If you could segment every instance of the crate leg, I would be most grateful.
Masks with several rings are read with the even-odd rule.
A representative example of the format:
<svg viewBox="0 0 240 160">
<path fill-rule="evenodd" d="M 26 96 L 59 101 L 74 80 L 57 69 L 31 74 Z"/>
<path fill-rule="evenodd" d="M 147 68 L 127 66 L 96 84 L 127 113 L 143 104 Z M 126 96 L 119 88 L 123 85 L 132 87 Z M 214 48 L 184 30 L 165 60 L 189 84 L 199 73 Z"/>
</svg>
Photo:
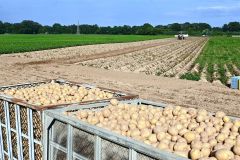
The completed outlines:
<svg viewBox="0 0 240 160">
<path fill-rule="evenodd" d="M 129 149 L 129 160 L 137 160 L 137 152 L 135 150 L 131 149 Z"/>
<path fill-rule="evenodd" d="M 67 159 L 70 160 L 74 159 L 73 158 L 73 147 L 72 149 L 73 145 L 72 147 L 73 137 L 73 127 L 70 125 L 68 125 L 68 134 L 67 143 L 68 141 L 67 148 L 67 157 L 68 155 Z"/>
<path fill-rule="evenodd" d="M 21 125 L 20 110 L 20 109 L 19 105 L 15 105 L 15 111 L 16 123 L 17 139 L 18 154 L 18 158 L 19 160 L 23 160 L 23 153 L 22 144 L 22 140 Z"/>
<path fill-rule="evenodd" d="M 51 131 L 49 131 L 49 129 L 51 125 L 52 124 L 54 119 L 46 115 L 44 111 L 43 110 L 42 119 L 42 124 L 44 124 L 43 127 L 42 140 L 42 144 L 44 144 L 43 147 L 43 159 L 51 159 L 50 156 L 51 158 L 52 149 L 51 151 L 49 136 L 50 138 Z"/>
<path fill-rule="evenodd" d="M 0 121 L 0 158 L 3 160 L 4 160 L 4 153 L 3 144 L 2 131 L 2 127 L 1 118 Z"/>
<path fill-rule="evenodd" d="M 11 136 L 10 120 L 9 113 L 9 103 L 6 101 L 4 101 L 4 105 L 5 117 L 6 127 L 7 137 L 8 153 L 9 159 L 13 159 L 12 151 Z"/>
<path fill-rule="evenodd" d="M 29 152 L 30 160 L 35 160 L 34 149 L 34 142 L 33 129 L 33 125 L 32 110 L 28 108 L 27 107 L 28 122 L 28 134 L 29 140 L 28 138 L 29 146 Z"/>
<path fill-rule="evenodd" d="M 99 136 L 95 136 L 95 145 L 94 156 L 94 160 L 101 160 L 101 138 Z"/>
</svg>

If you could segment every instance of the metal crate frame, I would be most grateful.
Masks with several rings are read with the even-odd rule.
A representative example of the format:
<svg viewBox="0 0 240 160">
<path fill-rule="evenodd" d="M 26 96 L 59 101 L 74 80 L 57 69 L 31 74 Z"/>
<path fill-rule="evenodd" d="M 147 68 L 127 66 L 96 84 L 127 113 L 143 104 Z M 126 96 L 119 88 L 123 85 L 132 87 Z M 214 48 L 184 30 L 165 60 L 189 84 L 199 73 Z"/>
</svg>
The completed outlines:
<svg viewBox="0 0 240 160">
<path fill-rule="evenodd" d="M 59 107 L 67 107 L 72 104 L 55 105 L 45 106 L 35 106 L 21 100 L 6 95 L 0 94 L 0 108 L 3 111 L 0 111 L 0 160 L 12 159 L 17 160 L 15 159 L 21 160 L 26 159 L 24 153 L 28 155 L 27 159 L 33 160 L 37 159 L 42 158 L 43 154 L 42 141 L 43 137 L 43 126 L 45 125 L 44 120 L 42 116 L 43 111 L 49 109 L 55 109 Z M 112 97 L 120 100 L 129 99 L 133 99 L 138 97 L 138 96 L 114 90 L 98 87 L 100 89 L 107 92 L 113 93 L 117 97 Z M 43 84 L 49 83 L 53 80 L 38 82 L 33 83 L 29 83 L 7 86 L 0 87 L 0 91 L 13 88 L 21 88 L 33 86 L 37 86 Z M 89 84 L 72 82 L 62 80 L 54 80 L 56 83 L 74 85 L 78 86 L 82 86 L 89 89 L 97 87 Z M 104 100 L 88 101 L 76 103 L 81 106 L 82 105 L 93 104 L 97 102 L 106 102 L 111 100 L 109 99 L 102 99 Z M 25 121 L 26 133 L 24 133 L 24 129 L 21 123 L 23 123 L 22 115 L 21 111 L 23 108 L 26 112 L 24 116 L 25 116 L 26 120 Z M 35 138 L 34 136 L 37 128 L 41 138 Z M 12 134 L 16 135 L 15 136 L 16 143 L 12 143 Z M 35 154 L 38 155 L 34 152 L 40 152 L 41 156 L 36 158 Z M 13 151 L 17 152 L 17 156 L 14 157 Z M 11 112 L 12 106 L 14 109 L 15 114 Z M 27 149 L 25 152 L 24 144 L 27 145 Z M 34 118 L 38 120 L 36 121 L 34 126 Z M 35 144 L 37 146 L 39 150 L 35 149 Z M 37 117 L 34 117 L 34 113 L 35 113 Z M 11 118 L 12 113 L 14 118 Z M 14 127 L 12 124 L 14 120 Z M 7 144 L 4 146 L 4 142 Z"/>
<path fill-rule="evenodd" d="M 137 160 L 137 156 L 142 154 L 143 155 L 150 159 L 175 160 L 175 159 L 182 160 L 186 160 L 186 158 L 181 157 L 169 152 L 162 151 L 152 147 L 148 145 L 124 136 L 114 133 L 102 128 L 94 126 L 76 119 L 77 118 L 67 116 L 63 114 L 66 111 L 72 111 L 82 109 L 88 109 L 104 107 L 110 103 L 100 103 L 96 104 L 92 104 L 79 107 L 80 106 L 72 106 L 67 108 L 51 111 L 53 110 L 44 111 L 44 120 L 46 125 L 44 127 L 44 135 L 46 135 L 43 140 L 44 146 L 44 159 L 51 159 L 51 153 L 49 153 L 51 147 L 53 146 L 57 149 L 61 150 L 67 154 L 67 160 L 72 160 L 76 158 L 83 159 L 87 159 L 81 155 L 79 155 L 73 151 L 72 144 L 73 144 L 72 139 L 73 138 L 72 133 L 73 127 L 85 132 L 90 133 L 88 134 L 94 135 L 95 139 L 94 144 L 94 160 L 101 160 L 101 143 L 103 139 L 120 146 L 127 148 L 129 152 L 129 160 Z M 58 121 L 66 124 L 68 129 L 67 140 L 67 149 L 53 142 L 50 137 L 52 131 L 51 127 L 55 121 Z M 167 105 L 162 103 L 157 103 L 145 100 L 139 99 L 135 99 L 137 100 L 122 101 L 123 103 L 151 105 L 155 107 L 161 107 L 163 108 Z"/>
</svg>

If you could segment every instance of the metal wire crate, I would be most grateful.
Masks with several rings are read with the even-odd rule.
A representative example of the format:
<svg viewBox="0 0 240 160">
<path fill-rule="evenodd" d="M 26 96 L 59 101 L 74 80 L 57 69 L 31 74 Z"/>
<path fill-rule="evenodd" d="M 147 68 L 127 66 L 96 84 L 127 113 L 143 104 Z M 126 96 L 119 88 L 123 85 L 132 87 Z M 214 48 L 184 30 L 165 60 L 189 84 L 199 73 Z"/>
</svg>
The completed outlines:
<svg viewBox="0 0 240 160">
<path fill-rule="evenodd" d="M 127 137 L 116 134 L 108 130 L 94 126 L 76 119 L 74 117 L 70 117 L 64 114 L 65 111 L 72 111 L 89 108 L 87 109 L 99 108 L 107 106 L 110 103 L 97 103 L 99 104 L 94 104 L 82 106 L 72 106 L 67 108 L 61 109 L 44 111 L 44 120 L 46 124 L 44 127 L 44 134 L 46 135 L 44 139 L 44 159 L 54 160 L 58 159 L 67 160 L 131 160 L 157 160 L 161 159 L 168 160 L 173 160 L 177 159 L 182 160 L 187 159 L 178 156 L 171 153 L 159 150 L 140 142 Z M 157 103 L 139 99 L 134 100 L 126 101 L 121 101 L 125 103 L 138 104 L 142 104 L 151 105 L 157 107 L 165 107 L 166 105 L 161 103 Z"/>
<path fill-rule="evenodd" d="M 62 85 L 66 84 L 70 86 L 76 86 L 80 87 L 80 86 L 85 88 L 88 89 L 97 88 L 94 85 L 85 83 L 79 83 L 70 81 L 60 80 L 49 80 L 47 81 L 31 83 L 19 84 L 20 85 L 4 86 L 0 87 L 0 91 L 3 91 L 9 89 L 16 89 L 33 87 L 40 86 L 38 85 L 54 82 L 59 84 Z M 4 95 L 0 93 L 0 99 L 8 101 L 18 105 L 25 106 L 32 109 L 39 111 L 56 108 L 60 106 L 64 106 L 73 104 L 73 103 L 62 104 L 52 105 L 40 106 L 34 105 L 20 99 L 19 99 L 5 95 Z M 138 97 L 139 96 L 128 93 L 116 90 L 104 88 L 102 87 L 97 87 L 102 91 L 107 92 L 113 94 L 113 97 L 119 100 L 129 99 L 133 99 Z M 74 104 L 87 104 L 99 102 L 106 102 L 113 98 L 110 98 L 109 99 L 105 99 L 97 100 L 86 101 L 75 103 Z"/>
<path fill-rule="evenodd" d="M 43 111 L 49 109 L 54 109 L 58 107 L 66 107 L 71 104 L 54 105 L 44 106 L 35 106 L 24 101 L 19 99 L 0 94 L 0 160 L 17 159 L 21 160 L 25 159 L 30 160 L 41 160 L 43 151 L 42 144 L 42 140 L 43 136 L 42 129 L 46 123 L 43 122 L 42 115 Z M 128 99 L 137 98 L 137 96 L 109 89 L 101 88 L 99 87 L 101 90 L 112 93 L 116 99 L 122 100 L 123 99 Z M 49 83 L 53 80 L 48 81 L 33 83 L 21 84 L 12 86 L 8 86 L 0 87 L 0 92 L 7 89 L 32 87 L 37 86 L 41 84 Z M 87 84 L 81 83 L 69 82 L 62 80 L 54 80 L 56 83 L 63 84 L 82 86 L 88 89 L 94 88 L 95 86 Z M 104 99 L 102 100 L 79 102 L 78 105 L 83 105 L 90 104 L 98 102 L 105 102 L 111 99 Z"/>
</svg>

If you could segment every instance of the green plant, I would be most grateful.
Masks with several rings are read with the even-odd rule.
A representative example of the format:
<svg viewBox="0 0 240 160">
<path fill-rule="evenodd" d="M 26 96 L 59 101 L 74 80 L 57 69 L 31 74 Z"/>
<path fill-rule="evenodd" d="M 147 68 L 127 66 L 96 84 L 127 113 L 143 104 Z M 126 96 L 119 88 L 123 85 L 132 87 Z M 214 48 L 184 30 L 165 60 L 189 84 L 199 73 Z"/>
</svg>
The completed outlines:
<svg viewBox="0 0 240 160">
<path fill-rule="evenodd" d="M 185 79 L 190 80 L 199 81 L 200 79 L 200 75 L 196 73 L 187 73 L 183 75 L 179 78 L 181 79 Z"/>
</svg>

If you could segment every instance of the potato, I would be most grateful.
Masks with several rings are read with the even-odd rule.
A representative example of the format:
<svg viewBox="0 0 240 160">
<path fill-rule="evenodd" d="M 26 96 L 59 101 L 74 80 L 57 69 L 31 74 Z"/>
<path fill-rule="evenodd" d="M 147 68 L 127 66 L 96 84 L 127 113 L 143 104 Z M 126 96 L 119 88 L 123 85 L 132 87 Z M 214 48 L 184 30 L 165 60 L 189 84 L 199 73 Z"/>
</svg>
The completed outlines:
<svg viewBox="0 0 240 160">
<path fill-rule="evenodd" d="M 160 132 L 158 133 L 157 134 L 157 139 L 160 141 L 165 138 L 166 135 L 165 132 Z"/>
<path fill-rule="evenodd" d="M 111 112 L 110 110 L 106 109 L 104 109 L 103 111 L 103 115 L 106 119 L 107 118 L 110 116 Z"/>
<path fill-rule="evenodd" d="M 188 132 L 184 134 L 184 138 L 186 139 L 188 143 L 191 143 L 196 137 L 195 133 L 190 131 L 191 132 Z"/>
<path fill-rule="evenodd" d="M 201 158 L 201 153 L 199 149 L 192 149 L 190 152 L 190 157 L 192 160 L 196 160 L 200 158 Z"/>
<path fill-rule="evenodd" d="M 140 120 L 137 125 L 137 126 L 140 130 L 146 128 L 146 121 L 142 120 Z"/>
<path fill-rule="evenodd" d="M 131 129 L 131 137 L 133 137 L 140 136 L 141 132 L 137 129 L 133 129 L 132 131 Z"/>
<path fill-rule="evenodd" d="M 113 106 L 115 106 L 119 103 L 117 99 L 111 99 L 110 102 Z"/>
<path fill-rule="evenodd" d="M 148 138 L 148 140 L 152 143 L 156 143 L 157 142 L 157 138 L 156 134 L 150 134 Z"/>
<path fill-rule="evenodd" d="M 205 116 L 199 114 L 198 116 L 197 114 L 196 120 L 198 123 L 203 122 L 205 120 Z"/>
<path fill-rule="evenodd" d="M 191 148 L 194 149 L 201 149 L 202 147 L 202 142 L 197 140 L 195 140 L 191 142 Z"/>
<path fill-rule="evenodd" d="M 174 146 L 174 151 L 183 151 L 187 150 L 188 146 L 187 143 L 179 142 L 177 142 Z"/>
<path fill-rule="evenodd" d="M 168 129 L 168 133 L 173 136 L 179 135 L 178 134 L 178 129 L 177 131 L 176 127 L 171 127 Z"/>
<path fill-rule="evenodd" d="M 216 112 L 215 117 L 219 118 L 223 118 L 225 115 L 225 113 L 221 111 L 217 111 L 219 112 Z"/>
<path fill-rule="evenodd" d="M 182 128 L 181 130 L 180 128 L 179 135 L 182 136 L 189 131 L 185 128 Z"/>
<path fill-rule="evenodd" d="M 234 154 L 240 156 L 240 146 L 239 145 L 235 145 L 233 148 L 233 150 Z"/>
<path fill-rule="evenodd" d="M 234 154 L 230 151 L 225 149 L 219 149 L 221 150 L 217 150 L 215 154 L 215 156 L 217 159 L 218 160 L 229 160 L 234 158 Z"/>
<path fill-rule="evenodd" d="M 120 128 L 121 130 L 121 131 L 125 132 L 128 131 L 128 125 L 126 124 L 122 124 Z"/>
<path fill-rule="evenodd" d="M 151 131 L 149 129 L 145 128 L 141 130 L 141 135 L 143 138 L 147 138 L 151 135 Z"/>
<path fill-rule="evenodd" d="M 211 147 L 213 147 L 217 144 L 217 140 L 213 138 L 214 139 L 210 139 L 208 143 L 209 143 Z"/>
<path fill-rule="evenodd" d="M 168 144 L 164 143 L 165 142 L 160 142 L 157 147 L 158 149 L 163 150 L 167 150 L 168 148 Z"/>
<path fill-rule="evenodd" d="M 209 156 L 211 152 L 210 148 L 203 147 L 201 150 L 201 156 L 204 157 L 209 157 Z"/>
</svg>

